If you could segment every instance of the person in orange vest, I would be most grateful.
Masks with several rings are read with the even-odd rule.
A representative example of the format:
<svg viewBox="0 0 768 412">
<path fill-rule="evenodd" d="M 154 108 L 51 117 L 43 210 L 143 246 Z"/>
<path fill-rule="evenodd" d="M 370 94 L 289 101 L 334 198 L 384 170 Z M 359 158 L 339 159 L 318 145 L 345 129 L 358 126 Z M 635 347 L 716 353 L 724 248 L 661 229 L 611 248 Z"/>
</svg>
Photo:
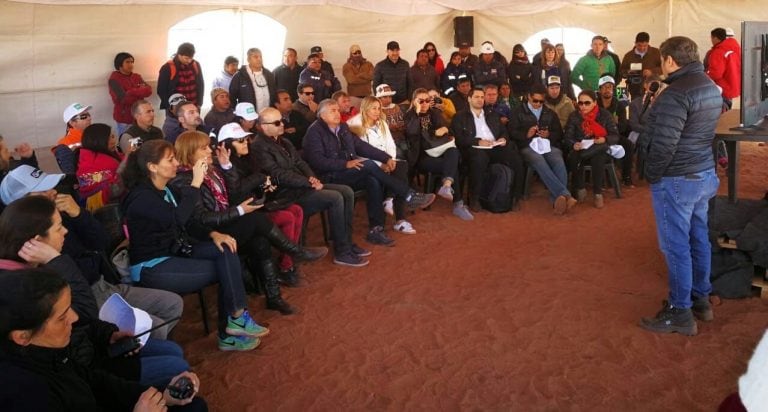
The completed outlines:
<svg viewBox="0 0 768 412">
<path fill-rule="evenodd" d="M 53 153 L 62 172 L 66 174 L 75 174 L 76 170 L 75 155 L 74 151 L 81 146 L 83 130 L 90 125 L 92 120 L 89 111 L 93 106 L 86 106 L 79 103 L 73 103 L 66 108 L 63 113 L 63 119 L 66 124 L 66 134 L 57 143 L 52 149 Z"/>
<path fill-rule="evenodd" d="M 194 102 L 198 107 L 202 106 L 204 95 L 204 83 L 202 70 L 199 63 L 194 59 L 195 51 L 195 46 L 190 43 L 183 43 L 178 46 L 176 54 L 160 68 L 158 77 L 157 92 L 160 98 L 161 104 L 160 109 L 169 109 L 168 101 L 171 95 L 177 93 L 184 95 L 186 101 Z"/>
</svg>

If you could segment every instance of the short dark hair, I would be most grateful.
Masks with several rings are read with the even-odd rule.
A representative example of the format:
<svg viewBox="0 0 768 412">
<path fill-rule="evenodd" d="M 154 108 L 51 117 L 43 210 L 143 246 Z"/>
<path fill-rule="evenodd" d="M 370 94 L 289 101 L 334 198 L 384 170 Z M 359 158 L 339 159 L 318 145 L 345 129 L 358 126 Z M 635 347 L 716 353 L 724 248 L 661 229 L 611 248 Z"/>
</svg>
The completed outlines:
<svg viewBox="0 0 768 412">
<path fill-rule="evenodd" d="M 667 56 L 671 56 L 674 62 L 679 66 L 685 66 L 691 63 L 700 61 L 697 44 L 690 38 L 683 36 L 675 36 L 663 41 L 659 48 L 661 56 L 664 60 Z"/>
<path fill-rule="evenodd" d="M 11 271 L 0 274 L 0 333 L 1 339 L 8 339 L 10 332 L 17 330 L 27 330 L 34 334 L 40 330 L 51 315 L 55 304 L 64 289 L 68 287 L 66 280 L 49 269 L 41 268 L 31 268 Z"/>
<path fill-rule="evenodd" d="M 462 77 L 464 78 L 459 78 L 457 82 L 457 85 L 465 83 L 469 83 L 472 81 L 467 77 Z"/>
<path fill-rule="evenodd" d="M 546 96 L 547 94 L 547 90 L 543 84 L 537 82 L 532 85 L 530 90 L 529 93 L 531 95 L 536 94 L 540 94 Z"/>
<path fill-rule="evenodd" d="M 302 94 L 306 88 L 312 88 L 314 91 L 314 86 L 310 85 L 312 84 L 304 83 L 299 83 L 297 87 L 297 94 Z"/>
<path fill-rule="evenodd" d="M 476 87 L 472 89 L 469 94 L 468 97 L 470 97 L 470 98 L 474 96 L 476 92 L 480 92 L 484 94 L 485 94 L 484 89 L 482 88 Z"/>
<path fill-rule="evenodd" d="M 195 53 L 195 47 L 192 43 L 186 42 L 181 44 L 180 44 L 177 49 L 177 55 L 181 55 L 185 56 L 194 57 Z"/>
<path fill-rule="evenodd" d="M 722 41 L 723 39 L 724 41 L 727 36 L 726 31 L 724 28 L 719 27 L 714 29 L 711 32 L 711 36 L 717 38 Z"/>
<path fill-rule="evenodd" d="M 44 196 L 26 196 L 30 193 L 25 193 L 23 197 L 9 204 L 0 216 L 0 259 L 4 259 L 24 262 L 18 253 L 26 242 L 37 236 L 45 237 L 53 222 L 52 218 L 56 209 L 55 203 L 51 200 Z"/>
<path fill-rule="evenodd" d="M 650 41 L 650 37 L 648 33 L 646 32 L 640 32 L 636 34 L 635 42 L 638 43 L 645 43 Z"/>
<path fill-rule="evenodd" d="M 129 59 L 130 58 L 134 58 L 130 53 L 126 52 L 120 52 L 115 56 L 114 61 L 114 66 L 115 70 L 120 70 L 125 60 Z"/>
<path fill-rule="evenodd" d="M 224 65 L 227 66 L 231 64 L 239 64 L 239 59 L 233 56 L 228 56 L 225 58 Z"/>
</svg>

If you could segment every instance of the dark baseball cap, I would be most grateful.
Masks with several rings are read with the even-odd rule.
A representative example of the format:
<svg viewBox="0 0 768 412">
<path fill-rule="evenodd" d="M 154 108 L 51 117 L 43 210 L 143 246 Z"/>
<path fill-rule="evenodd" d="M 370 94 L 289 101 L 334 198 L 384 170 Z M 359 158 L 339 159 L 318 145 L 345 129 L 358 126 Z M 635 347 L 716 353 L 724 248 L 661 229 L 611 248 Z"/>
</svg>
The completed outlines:
<svg viewBox="0 0 768 412">
<path fill-rule="evenodd" d="M 399 43 L 396 41 L 391 41 L 387 43 L 387 50 L 399 50 L 400 48 Z"/>
<path fill-rule="evenodd" d="M 320 46 L 314 46 L 310 49 L 310 53 L 322 53 L 322 47 Z"/>
</svg>

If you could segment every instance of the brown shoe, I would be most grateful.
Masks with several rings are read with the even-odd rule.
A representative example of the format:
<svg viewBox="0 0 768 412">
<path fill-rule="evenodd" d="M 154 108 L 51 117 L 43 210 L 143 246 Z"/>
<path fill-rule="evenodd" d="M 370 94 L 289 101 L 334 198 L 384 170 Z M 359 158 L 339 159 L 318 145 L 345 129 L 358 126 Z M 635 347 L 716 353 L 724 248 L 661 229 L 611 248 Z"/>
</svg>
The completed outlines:
<svg viewBox="0 0 768 412">
<path fill-rule="evenodd" d="M 604 207 L 604 199 L 602 194 L 598 194 L 594 195 L 594 205 L 596 208 L 601 209 Z"/>
<path fill-rule="evenodd" d="M 578 189 L 577 192 L 576 198 L 579 203 L 583 202 L 586 200 L 587 194 L 586 189 L 585 189 L 581 188 L 583 189 Z"/>
<path fill-rule="evenodd" d="M 570 211 L 578 202 L 576 199 L 571 196 L 568 196 L 567 198 L 567 202 L 566 211 Z"/>
<path fill-rule="evenodd" d="M 554 214 L 557 215 L 562 215 L 566 212 L 567 208 L 567 200 L 566 196 L 562 195 L 557 197 L 554 203 Z"/>
</svg>

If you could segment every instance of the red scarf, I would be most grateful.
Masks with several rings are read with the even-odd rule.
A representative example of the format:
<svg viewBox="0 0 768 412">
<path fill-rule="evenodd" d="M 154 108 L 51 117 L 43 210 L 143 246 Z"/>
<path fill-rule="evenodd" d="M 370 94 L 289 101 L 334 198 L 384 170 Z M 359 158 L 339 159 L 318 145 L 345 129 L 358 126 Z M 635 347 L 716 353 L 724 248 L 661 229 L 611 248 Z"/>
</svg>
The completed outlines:
<svg viewBox="0 0 768 412">
<path fill-rule="evenodd" d="M 223 211 L 229 208 L 228 191 L 224 178 L 215 168 L 211 167 L 204 177 L 203 183 L 212 193 L 216 202 L 216 206 L 215 211 Z M 184 166 L 179 166 L 178 171 L 182 172 L 191 171 L 191 168 Z"/>
<path fill-rule="evenodd" d="M 599 107 L 596 105 L 594 105 L 593 109 L 586 114 L 582 113 L 583 121 L 581 127 L 585 137 L 587 139 L 591 138 L 606 137 L 607 133 L 606 129 L 596 120 L 599 112 Z"/>
</svg>

